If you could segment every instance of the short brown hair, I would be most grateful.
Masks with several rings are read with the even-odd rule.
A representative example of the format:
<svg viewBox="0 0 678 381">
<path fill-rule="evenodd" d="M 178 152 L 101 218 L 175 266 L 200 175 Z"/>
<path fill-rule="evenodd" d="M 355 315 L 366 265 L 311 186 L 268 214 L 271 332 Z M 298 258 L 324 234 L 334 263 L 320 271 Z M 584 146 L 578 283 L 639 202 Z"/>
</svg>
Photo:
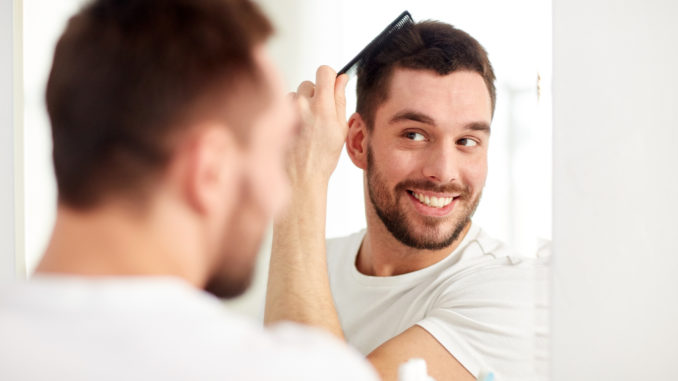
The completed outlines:
<svg viewBox="0 0 678 381">
<path fill-rule="evenodd" d="M 496 97 L 495 76 L 485 49 L 469 34 L 448 24 L 436 21 L 424 21 L 403 28 L 391 36 L 382 44 L 366 55 L 358 69 L 357 98 L 357 111 L 366 122 L 368 129 L 373 127 L 376 110 L 388 97 L 390 79 L 395 68 L 431 70 L 442 76 L 458 70 L 469 70 L 477 72 L 483 77 L 491 98 L 492 112 L 494 112 Z"/>
<path fill-rule="evenodd" d="M 56 47 L 46 93 L 47 107 L 52 127 L 54 168 L 57 182 L 59 202 L 77 208 L 87 208 L 95 205 L 108 195 L 126 193 L 138 197 L 169 163 L 174 145 L 170 142 L 197 118 L 228 117 L 225 100 L 236 99 L 244 94 L 231 94 L 243 88 L 242 82 L 256 83 L 260 77 L 253 55 L 254 46 L 264 41 L 272 32 L 271 23 L 250 0 L 99 0 L 91 3 L 71 18 Z"/>
</svg>

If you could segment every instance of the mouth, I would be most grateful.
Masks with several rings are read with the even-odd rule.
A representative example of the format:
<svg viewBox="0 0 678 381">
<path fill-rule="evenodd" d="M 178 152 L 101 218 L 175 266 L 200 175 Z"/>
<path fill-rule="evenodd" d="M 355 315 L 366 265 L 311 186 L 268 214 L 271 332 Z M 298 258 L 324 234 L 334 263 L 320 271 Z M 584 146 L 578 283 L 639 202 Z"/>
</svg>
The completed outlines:
<svg viewBox="0 0 678 381">
<path fill-rule="evenodd" d="M 411 190 L 407 190 L 411 200 L 415 204 L 415 208 L 422 214 L 430 216 L 443 216 L 448 214 L 454 207 L 457 200 L 461 197 L 457 194 L 443 194 L 428 192 L 424 192 Z"/>
<path fill-rule="evenodd" d="M 450 204 L 454 199 L 454 197 L 441 197 L 431 196 L 421 193 L 415 192 L 411 190 L 407 192 L 421 203 L 429 207 L 438 208 L 442 208 Z"/>
</svg>

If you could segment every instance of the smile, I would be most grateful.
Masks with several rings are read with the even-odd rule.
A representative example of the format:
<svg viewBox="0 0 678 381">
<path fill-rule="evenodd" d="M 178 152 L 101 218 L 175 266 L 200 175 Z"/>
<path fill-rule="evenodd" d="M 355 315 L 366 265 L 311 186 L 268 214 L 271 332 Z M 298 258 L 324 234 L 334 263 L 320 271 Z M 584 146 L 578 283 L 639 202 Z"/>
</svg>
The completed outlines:
<svg viewBox="0 0 678 381">
<path fill-rule="evenodd" d="M 408 189 L 408 193 L 409 193 L 420 202 L 425 205 L 429 207 L 436 208 L 443 208 L 448 205 L 451 204 L 455 197 L 438 197 L 427 195 L 409 190 Z"/>
</svg>

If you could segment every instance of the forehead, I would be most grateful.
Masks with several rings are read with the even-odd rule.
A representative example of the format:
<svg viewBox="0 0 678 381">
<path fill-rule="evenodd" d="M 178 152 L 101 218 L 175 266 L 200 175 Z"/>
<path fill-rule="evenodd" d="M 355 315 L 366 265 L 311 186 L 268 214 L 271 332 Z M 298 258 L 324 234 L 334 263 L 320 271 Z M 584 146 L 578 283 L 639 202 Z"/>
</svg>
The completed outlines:
<svg viewBox="0 0 678 381">
<path fill-rule="evenodd" d="M 455 71 L 446 75 L 440 75 L 433 71 L 396 68 L 391 77 L 387 99 L 377 110 L 376 119 L 387 118 L 404 110 L 410 110 L 425 114 L 429 116 L 441 124 L 454 125 L 475 122 L 484 122 L 489 125 L 491 121 L 492 109 L 490 95 L 482 76 L 476 72 L 465 70 Z"/>
</svg>

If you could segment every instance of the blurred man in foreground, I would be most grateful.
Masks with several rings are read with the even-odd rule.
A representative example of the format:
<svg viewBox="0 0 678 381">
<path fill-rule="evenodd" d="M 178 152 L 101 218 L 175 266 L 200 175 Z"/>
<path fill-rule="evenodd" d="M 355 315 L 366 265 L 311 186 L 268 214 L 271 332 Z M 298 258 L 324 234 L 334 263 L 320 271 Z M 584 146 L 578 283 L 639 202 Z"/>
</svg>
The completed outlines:
<svg viewBox="0 0 678 381">
<path fill-rule="evenodd" d="M 225 311 L 216 297 L 238 296 L 248 286 L 256 252 L 267 222 L 281 208 L 289 192 L 282 162 L 296 127 L 295 111 L 283 95 L 279 76 L 262 47 L 272 28 L 267 20 L 249 0 L 195 0 L 127 1 L 101 0 L 90 4 L 71 19 L 56 48 L 47 88 L 47 106 L 52 125 L 54 166 L 58 188 L 57 221 L 48 247 L 32 281 L 0 288 L 0 379 L 15 380 L 270 380 L 374 380 L 374 372 L 365 360 L 328 334 L 285 323 L 266 331 Z"/>
</svg>

